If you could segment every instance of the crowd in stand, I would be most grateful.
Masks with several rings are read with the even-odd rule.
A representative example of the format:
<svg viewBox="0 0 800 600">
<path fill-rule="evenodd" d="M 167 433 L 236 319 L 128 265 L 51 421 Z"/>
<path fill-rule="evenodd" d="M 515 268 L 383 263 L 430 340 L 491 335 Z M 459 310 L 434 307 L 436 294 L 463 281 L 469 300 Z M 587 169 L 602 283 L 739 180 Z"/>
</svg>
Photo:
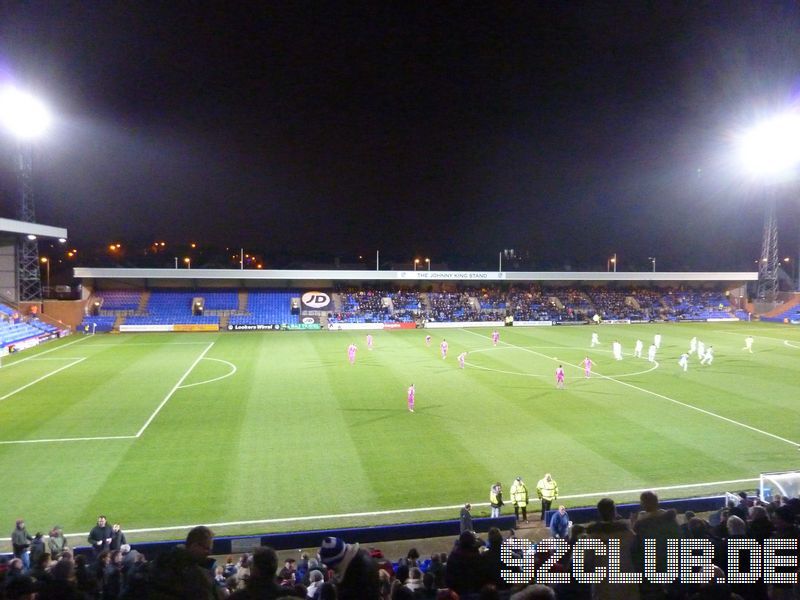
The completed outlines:
<svg viewBox="0 0 800 600">
<path fill-rule="evenodd" d="M 395 292 L 384 290 L 347 290 L 342 293 L 342 310 L 328 315 L 332 322 L 358 322 L 413 321 L 422 320 L 456 322 L 505 320 L 509 316 L 518 321 L 548 321 L 561 322 L 590 321 L 596 315 L 602 320 L 615 319 L 648 320 L 659 319 L 677 320 L 713 317 L 728 317 L 729 301 L 718 291 L 655 290 L 640 288 L 623 288 L 589 287 L 573 288 L 557 287 L 544 289 L 534 284 L 528 287 L 494 288 L 458 288 L 454 291 L 427 292 L 427 306 L 420 292 L 406 290 Z M 393 311 L 382 304 L 384 296 L 392 299 Z"/>
<path fill-rule="evenodd" d="M 113 529 L 99 522 L 90 535 L 93 557 L 74 556 L 57 528 L 52 531 L 46 544 L 27 534 L 24 522 L 19 521 L 12 537 L 30 556 L 29 567 L 21 555 L 7 562 L 0 571 L 0 599 L 154 599 L 179 598 L 188 600 L 302 598 L 321 600 L 499 599 L 600 600 L 654 599 L 677 600 L 729 599 L 759 600 L 800 598 L 800 587 L 795 583 L 778 584 L 750 583 L 660 584 L 645 582 L 640 584 L 580 583 L 569 577 L 569 582 L 547 585 L 506 581 L 508 572 L 529 573 L 508 561 L 509 556 L 540 567 L 549 559 L 552 573 L 574 573 L 572 550 L 560 557 L 550 555 L 546 544 L 531 545 L 491 527 L 484 540 L 468 528 L 457 538 L 451 551 L 422 559 L 414 548 L 396 562 L 387 561 L 380 550 L 362 547 L 334 537 L 324 538 L 316 558 L 303 553 L 299 561 L 288 558 L 281 567 L 275 550 L 260 546 L 252 553 L 218 562 L 210 556 L 213 545 L 213 533 L 203 525 L 190 530 L 185 543 L 150 560 L 117 539 L 119 548 L 111 549 Z M 645 540 L 655 540 L 657 572 L 666 572 L 666 540 L 682 538 L 703 539 L 715 549 L 713 565 L 715 579 L 726 575 L 728 540 L 749 538 L 760 543 L 775 537 L 796 544 L 787 554 L 787 568 L 777 568 L 797 577 L 800 499 L 775 499 L 770 503 L 751 502 L 743 492 L 740 501 L 704 520 L 687 511 L 681 520 L 674 510 L 660 509 L 658 498 L 652 491 L 641 494 L 640 511 L 623 520 L 617 513 L 614 501 L 606 497 L 597 504 L 597 521 L 564 529 L 572 548 L 579 539 L 619 540 L 620 572 L 644 573 Z M 606 557 L 587 554 L 586 572 L 605 565 Z M 34 544 L 39 544 L 38 554 L 34 555 Z"/>
</svg>

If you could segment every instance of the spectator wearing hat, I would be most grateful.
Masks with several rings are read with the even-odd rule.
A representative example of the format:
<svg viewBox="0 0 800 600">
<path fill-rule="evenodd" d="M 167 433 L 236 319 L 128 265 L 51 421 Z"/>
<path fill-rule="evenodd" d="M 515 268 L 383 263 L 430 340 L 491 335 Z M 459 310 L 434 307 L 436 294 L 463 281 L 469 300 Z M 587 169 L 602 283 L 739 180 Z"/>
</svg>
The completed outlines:
<svg viewBox="0 0 800 600">
<path fill-rule="evenodd" d="M 380 585 L 377 565 L 365 550 L 360 549 L 358 543 L 352 544 L 346 544 L 342 539 L 333 537 L 324 538 L 319 551 L 319 558 L 322 563 L 334 572 L 337 584 L 339 600 L 372 600 L 378 597 L 380 592 Z"/>
<path fill-rule="evenodd" d="M 519 522 L 519 514 L 521 508 L 523 521 L 527 522 L 527 505 L 529 500 L 528 495 L 528 490 L 521 477 L 518 476 L 511 486 L 510 491 L 511 500 L 514 506 L 515 517 Z"/>
</svg>

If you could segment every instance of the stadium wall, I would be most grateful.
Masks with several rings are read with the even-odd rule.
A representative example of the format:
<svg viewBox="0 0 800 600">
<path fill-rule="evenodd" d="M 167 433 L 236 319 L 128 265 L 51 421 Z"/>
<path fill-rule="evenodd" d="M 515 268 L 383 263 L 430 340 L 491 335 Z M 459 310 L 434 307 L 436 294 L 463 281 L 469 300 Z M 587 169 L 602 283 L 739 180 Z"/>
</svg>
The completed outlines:
<svg viewBox="0 0 800 600">
<path fill-rule="evenodd" d="M 86 308 L 87 300 L 76 300 L 72 301 L 62 300 L 45 300 L 43 303 L 43 314 L 53 319 L 69 326 L 75 330 L 82 320 Z"/>
</svg>

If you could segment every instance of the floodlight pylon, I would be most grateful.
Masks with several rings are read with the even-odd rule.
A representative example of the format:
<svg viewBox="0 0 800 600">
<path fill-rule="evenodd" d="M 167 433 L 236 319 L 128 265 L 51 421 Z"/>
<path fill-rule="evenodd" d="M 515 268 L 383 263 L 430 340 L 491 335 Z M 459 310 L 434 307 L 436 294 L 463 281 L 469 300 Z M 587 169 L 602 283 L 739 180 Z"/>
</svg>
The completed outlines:
<svg viewBox="0 0 800 600">
<path fill-rule="evenodd" d="M 776 203 L 775 198 L 771 197 L 765 206 L 765 213 L 761 256 L 759 262 L 758 300 L 765 302 L 773 302 L 777 301 L 779 260 L 778 255 L 778 235 L 776 217 Z"/>
<path fill-rule="evenodd" d="M 19 243 L 19 262 L 18 266 L 19 302 L 41 301 L 42 297 L 41 277 L 39 260 L 38 241 L 22 237 Z M 29 141 L 21 140 L 17 142 L 16 171 L 19 188 L 19 209 L 18 216 L 21 221 L 35 223 L 35 211 L 33 177 L 33 144 Z"/>
</svg>

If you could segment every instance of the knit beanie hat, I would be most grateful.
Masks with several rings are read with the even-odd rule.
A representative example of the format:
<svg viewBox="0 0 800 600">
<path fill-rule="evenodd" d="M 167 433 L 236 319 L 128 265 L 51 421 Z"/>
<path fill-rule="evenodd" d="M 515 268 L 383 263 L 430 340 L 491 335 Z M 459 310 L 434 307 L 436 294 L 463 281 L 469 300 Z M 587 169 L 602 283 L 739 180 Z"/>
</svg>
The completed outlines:
<svg viewBox="0 0 800 600">
<path fill-rule="evenodd" d="M 322 563 L 331 568 L 335 568 L 341 561 L 344 558 L 346 550 L 346 545 L 342 539 L 333 537 L 327 537 L 323 539 L 319 552 L 319 558 Z"/>
</svg>

